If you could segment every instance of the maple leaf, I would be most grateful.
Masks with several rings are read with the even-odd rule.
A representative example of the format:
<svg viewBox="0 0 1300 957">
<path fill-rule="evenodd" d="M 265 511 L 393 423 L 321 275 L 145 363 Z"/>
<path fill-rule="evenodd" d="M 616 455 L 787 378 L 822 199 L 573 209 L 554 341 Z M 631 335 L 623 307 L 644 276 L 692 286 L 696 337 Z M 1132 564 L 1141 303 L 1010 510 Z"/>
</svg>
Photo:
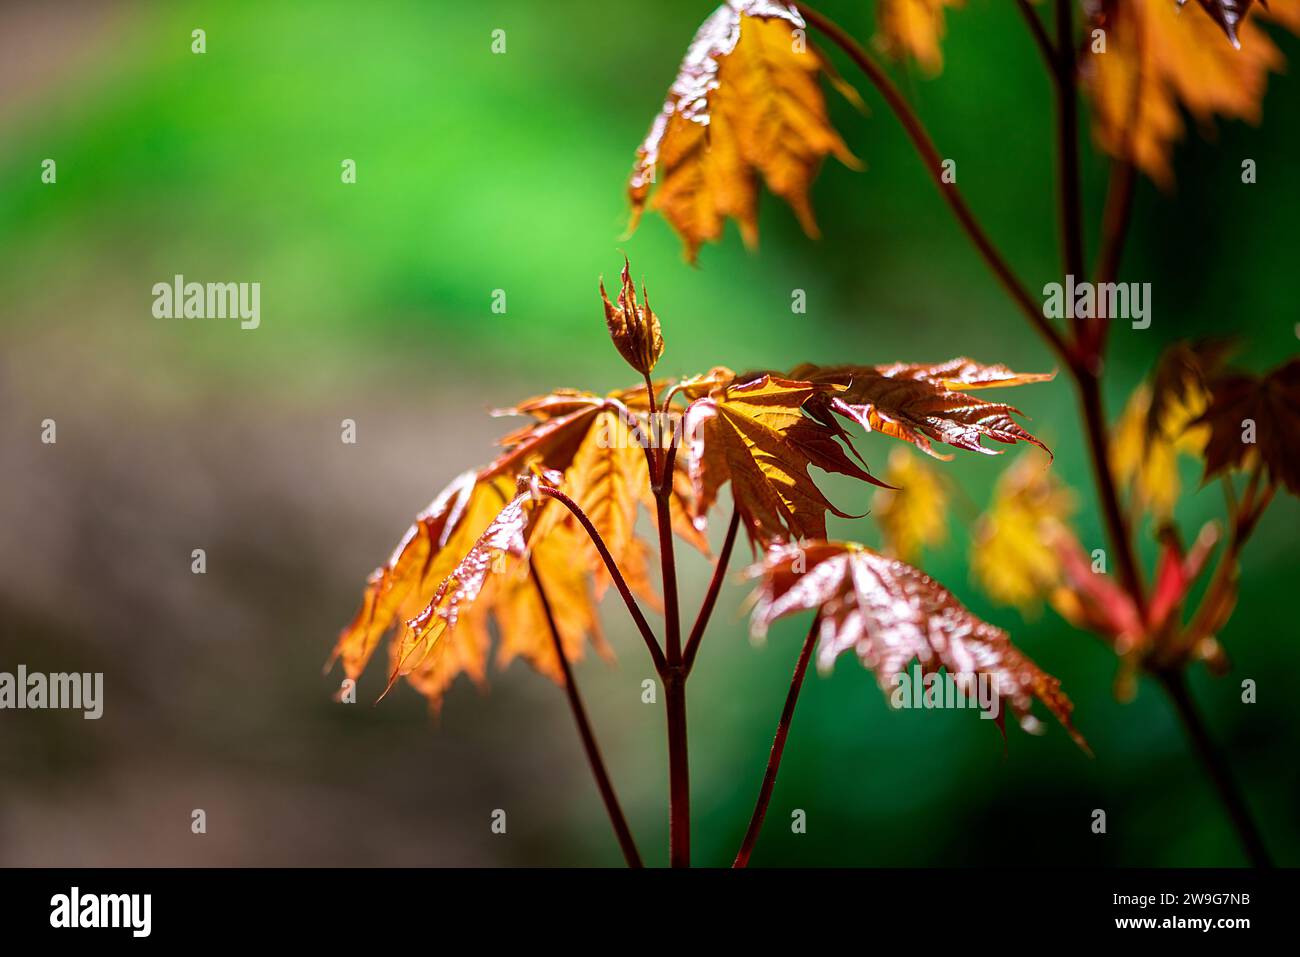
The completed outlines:
<svg viewBox="0 0 1300 957">
<path fill-rule="evenodd" d="M 369 578 L 360 610 L 340 635 L 327 668 L 341 659 L 346 676 L 355 680 L 362 672 L 381 639 L 403 616 L 409 617 L 425 604 L 450 567 L 441 556 L 451 552 L 459 558 L 481 531 L 496 509 L 496 497 L 490 489 L 477 485 L 477 475 L 471 470 L 455 478 L 418 517 L 399 543 L 387 564 L 375 570 Z"/>
<path fill-rule="evenodd" d="M 604 640 L 585 563 L 572 561 L 572 556 L 591 541 L 579 530 L 561 525 L 535 537 L 529 562 L 518 563 L 496 582 L 490 605 L 500 633 L 497 656 L 498 666 L 504 667 L 517 657 L 522 657 L 541 674 L 562 685 L 564 677 L 538 587 L 539 581 L 551 609 L 565 655 L 570 662 L 582 659 L 586 641 L 606 660 L 612 660 L 612 652 Z M 559 512 L 559 506 L 552 504 L 543 513 Z"/>
<path fill-rule="evenodd" d="M 563 676 L 538 588 L 539 581 L 547 594 L 567 657 L 578 660 L 586 638 L 603 654 L 607 655 L 585 567 L 572 561 L 577 534 L 563 526 L 551 526 L 544 536 L 538 535 L 540 515 L 560 507 L 527 488 L 508 501 L 434 593 L 426 607 L 406 623 L 394 654 L 395 665 L 389 687 L 398 676 L 439 671 L 437 657 L 464 619 L 468 619 L 477 648 L 483 647 L 482 615 L 490 610 L 501 633 L 498 661 L 503 665 L 522 655 L 542 673 L 561 683 Z M 532 478 L 553 485 L 560 477 L 554 472 Z"/>
<path fill-rule="evenodd" d="M 931 440 L 966 450 L 997 454 L 980 443 L 983 436 L 1008 445 L 1024 440 L 1046 450 L 1044 444 L 1014 421 L 1013 415 L 1023 413 L 1009 405 L 982 401 L 952 387 L 956 384 L 972 390 L 1050 380 L 1055 374 L 1017 374 L 1003 366 L 985 366 L 963 357 L 937 364 L 845 365 L 823 367 L 806 364 L 789 371 L 789 378 L 835 387 L 817 393 L 808 404 L 808 412 L 819 421 L 828 422 L 834 413 L 861 424 L 867 431 L 876 431 L 910 443 L 938 459 L 947 457 L 934 451 Z"/>
<path fill-rule="evenodd" d="M 1122 667 L 1116 683 L 1118 697 L 1130 700 L 1136 692 L 1136 675 L 1141 665 L 1158 670 L 1183 666 L 1188 653 L 1210 661 L 1215 667 L 1221 652 L 1212 634 L 1196 640 L 1190 649 L 1182 639 L 1182 610 L 1187 595 L 1200 576 L 1218 540 L 1217 526 L 1208 522 L 1191 548 L 1185 552 L 1172 529 L 1163 532 L 1161 550 L 1145 615 L 1137 607 L 1129 593 L 1090 560 L 1072 533 L 1055 534 L 1052 540 L 1060 559 L 1063 580 L 1050 596 L 1054 609 L 1073 626 L 1091 631 L 1103 639 L 1122 660 Z M 1216 629 L 1226 622 L 1226 616 L 1215 620 Z"/>
<path fill-rule="evenodd" d="M 1300 447 L 1296 444 L 1300 431 L 1300 359 L 1293 359 L 1264 376 L 1235 373 L 1222 374 L 1212 382 L 1210 403 L 1195 423 L 1209 426 L 1209 437 L 1205 447 L 1205 481 L 1232 469 L 1247 469 L 1257 455 L 1266 468 L 1271 481 L 1280 483 L 1293 495 L 1300 495 Z"/>
<path fill-rule="evenodd" d="M 1187 428 L 1204 410 L 1208 394 L 1204 390 L 1188 391 L 1182 399 L 1170 394 L 1162 404 L 1163 412 L 1156 414 L 1152 388 L 1142 383 L 1134 391 L 1111 435 L 1109 459 L 1116 484 L 1130 489 L 1132 507 L 1151 513 L 1159 519 L 1169 519 L 1181 491 L 1176 458 L 1181 453 L 1199 457 L 1209 432 L 1203 427 Z"/>
<path fill-rule="evenodd" d="M 1237 36 L 1237 25 L 1246 16 L 1253 0 L 1199 0 L 1200 4 L 1224 32 L 1236 48 L 1240 46 Z M 1187 0 L 1178 0 L 1179 6 L 1183 6 Z"/>
<path fill-rule="evenodd" d="M 1183 9 L 1173 2 L 1135 2 L 1131 0 L 1113 0 L 1103 6 L 1101 25 L 1106 28 L 1106 52 L 1090 52 L 1082 64 L 1083 83 L 1092 103 L 1094 137 L 1101 148 L 1115 157 L 1132 161 L 1164 189 L 1173 186 L 1170 152 L 1185 130 L 1179 107 L 1185 108 L 1201 126 L 1209 129 L 1215 116 L 1258 123 L 1268 74 L 1284 69 L 1284 57 L 1256 22 L 1260 8 L 1237 5 L 1242 16 L 1233 22 L 1238 48 L 1224 41 L 1220 33 L 1225 21 L 1218 22 L 1206 9 L 1228 6 L 1223 2 L 1200 4 Z M 1272 17 L 1294 31 L 1300 31 L 1300 0 L 1272 0 Z"/>
<path fill-rule="evenodd" d="M 692 41 L 663 107 L 638 151 L 628 188 L 632 209 L 630 229 L 634 229 L 650 196 L 651 184 L 657 184 L 651 205 L 663 214 L 684 241 L 686 259 L 694 263 L 700 244 L 720 238 L 726 217 L 735 218 L 747 245 L 757 242 L 757 179 L 760 174 L 770 190 L 788 202 L 809 236 L 818 235 L 807 193 L 824 156 L 833 155 L 850 168 L 860 166 L 831 125 L 818 79 L 823 72 L 835 79 L 826 60 L 807 43 L 804 21 L 793 5 L 777 0 L 728 0 L 705 21 Z M 836 85 L 856 100 L 856 95 L 842 81 Z"/>
<path fill-rule="evenodd" d="M 762 374 L 749 382 L 721 384 L 688 406 L 684 424 L 696 514 L 701 516 L 714 502 L 721 486 L 730 481 L 733 499 L 752 542 L 764 545 L 790 538 L 825 538 L 825 512 L 852 518 L 832 505 L 818 489 L 807 470 L 811 466 L 847 475 L 878 485 L 882 484 L 850 459 L 836 439 L 848 440 L 839 429 L 812 420 L 801 411 L 810 397 L 827 387 Z"/>
<path fill-rule="evenodd" d="M 938 475 L 918 457 L 904 447 L 897 447 L 891 452 L 884 478 L 894 489 L 880 489 L 874 494 L 872 514 L 881 528 L 886 551 L 904 561 L 912 562 L 918 558 L 923 548 L 939 545 L 946 539 L 948 494 Z"/>
<path fill-rule="evenodd" d="M 992 503 L 977 522 L 970 547 L 970 564 L 973 577 L 993 600 L 1033 612 L 1061 581 L 1061 560 L 1055 544 L 1057 538 L 1068 531 L 1068 519 L 1074 509 L 1073 495 L 1053 478 L 1042 455 L 1023 455 L 999 478 Z"/>
<path fill-rule="evenodd" d="M 564 474 L 561 485 L 585 510 L 594 509 L 593 521 L 602 537 L 609 536 L 620 550 L 610 549 L 618 561 L 631 564 L 629 584 L 648 597 L 653 594 L 636 571 L 644 547 L 628 536 L 636 515 L 628 516 L 629 503 L 639 498 L 651 513 L 655 512 L 645 451 L 670 440 L 673 434 L 662 423 L 647 421 L 648 399 L 644 386 L 615 391 L 604 397 L 571 389 L 560 389 L 547 395 L 533 397 L 511 408 L 495 410 L 494 415 L 527 415 L 535 420 L 499 440 L 507 450 L 485 469 L 485 476 L 513 475 L 525 470 L 530 462 Z M 692 486 L 679 456 L 669 503 L 675 533 L 704 554 L 708 553 L 703 514 L 694 508 Z M 598 582 L 603 582 L 606 571 L 593 547 L 587 554 Z"/>
<path fill-rule="evenodd" d="M 876 13 L 877 23 L 877 43 L 896 60 L 909 56 L 916 59 L 926 73 L 936 75 L 942 70 L 943 58 L 940 44 L 945 32 L 945 8 L 956 8 L 962 6 L 962 0 L 879 0 Z"/>
<path fill-rule="evenodd" d="M 827 671 L 841 653 L 852 651 L 875 676 L 882 689 L 888 689 L 914 659 L 927 672 L 945 668 L 954 678 L 989 674 L 1000 702 L 1005 702 L 1028 732 L 1041 729 L 1031 712 L 1032 700 L 1040 700 L 1085 751 L 1088 747 L 1071 722 L 1072 703 L 1060 690 L 1060 683 L 1012 645 L 1006 633 L 973 615 L 945 588 L 917 568 L 854 543 L 817 541 L 801 547 L 785 546 L 772 550 L 751 574 L 762 575 L 752 614 L 753 631 L 761 637 L 774 620 L 808 609 L 819 612 L 818 663 Z"/>
<path fill-rule="evenodd" d="M 630 264 L 626 258 L 621 274 L 621 288 L 617 298 L 617 306 L 610 303 L 602 281 L 599 286 L 610 336 L 620 354 L 635 370 L 648 377 L 665 349 L 659 322 L 651 309 L 644 282 L 642 288 L 643 305 L 637 303 L 635 284 L 630 280 Z"/>
</svg>

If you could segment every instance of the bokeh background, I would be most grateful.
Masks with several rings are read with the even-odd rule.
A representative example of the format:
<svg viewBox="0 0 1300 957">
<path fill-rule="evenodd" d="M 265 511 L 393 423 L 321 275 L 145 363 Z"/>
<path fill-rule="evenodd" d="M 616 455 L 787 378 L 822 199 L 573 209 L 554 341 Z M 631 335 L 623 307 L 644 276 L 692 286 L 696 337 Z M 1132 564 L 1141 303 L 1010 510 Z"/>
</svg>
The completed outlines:
<svg viewBox="0 0 1300 957">
<path fill-rule="evenodd" d="M 67 712 L 0 712 L 0 863 L 11 865 L 564 865 L 621 862 L 559 690 L 520 662 L 492 675 L 487 695 L 461 680 L 437 721 L 405 686 L 373 708 L 383 669 L 366 674 L 356 706 L 331 701 L 340 676 L 320 669 L 366 578 L 433 494 L 458 471 L 487 460 L 504 425 L 484 412 L 558 384 L 606 390 L 629 378 L 605 335 L 595 285 L 630 256 L 665 324 L 667 373 L 828 361 L 938 360 L 962 354 L 1036 371 L 1053 363 L 971 251 L 882 101 L 866 86 L 867 118 L 831 97 L 836 121 L 866 172 L 828 164 L 813 191 L 824 239 L 805 239 L 788 209 L 764 197 L 761 249 L 746 252 L 733 229 L 690 269 L 666 224 L 653 214 L 627 239 L 623 177 L 709 0 L 574 3 L 4 3 L 0 15 L 0 669 L 104 671 L 107 709 L 98 723 Z M 943 467 L 957 494 L 949 547 L 927 557 L 925 567 L 1063 681 L 1097 757 L 1085 758 L 1055 725 L 1043 737 L 997 731 L 968 712 L 894 712 L 854 661 L 806 682 L 756 864 L 903 865 L 1237 865 L 1243 858 L 1159 688 L 1144 683 L 1132 704 L 1114 700 L 1112 655 L 1047 612 L 1032 618 L 989 604 L 968 578 L 969 525 L 1014 452 L 999 459 L 965 455 Z M 1296 353 L 1294 157 L 1300 153 L 1300 81 L 1273 77 L 1260 129 L 1231 123 L 1179 150 L 1176 193 L 1140 185 L 1124 278 L 1153 283 L 1155 321 L 1148 331 L 1117 327 L 1106 381 L 1113 413 L 1169 342 L 1198 334 L 1238 335 L 1243 365 L 1260 371 Z M 992 233 L 1032 288 L 1056 278 L 1050 86 L 1022 23 L 1004 0 L 975 0 L 949 18 L 945 73 L 936 80 L 896 71 Z M 1228 679 L 1193 674 L 1194 693 L 1229 755 L 1279 861 L 1300 863 L 1295 591 L 1297 505 L 1278 500 L 1246 556 L 1240 608 L 1222 638 L 1235 663 Z M 759 648 L 748 642 L 736 582 L 725 593 L 691 685 L 690 718 L 696 862 L 729 863 L 746 825 L 805 622 L 783 622 Z M 584 660 L 576 671 L 619 793 L 648 860 L 666 859 L 666 776 L 662 709 L 639 701 L 649 664 L 615 602 L 603 608 L 618 664 Z M 1056 451 L 1055 473 L 1080 491 L 1079 533 L 1089 547 L 1103 543 L 1069 383 L 1063 378 L 1014 396 Z M 262 283 L 262 326 L 153 319 L 151 286 L 174 276 Z M 827 0 L 824 9 L 860 37 L 872 33 L 870 2 Z M 1186 497 L 1178 514 L 1189 534 L 1222 507 L 1217 488 Z M 1085 167 L 1090 242 L 1095 241 L 1106 164 L 1090 156 Z M 685 609 L 697 606 L 709 568 L 687 553 Z M 837 505 L 861 512 L 871 504 L 864 486 L 827 483 Z M 872 435 L 858 446 L 880 468 L 890 441 Z M 867 519 L 834 530 L 873 543 L 878 533 Z M 1259 682 L 1259 704 L 1240 704 L 1241 678 Z M 1240 184 L 1242 158 L 1258 160 L 1259 184 Z M 57 420 L 57 445 L 39 443 L 42 419 Z M 190 833 L 191 809 L 207 811 L 208 834 Z M 194 547 L 207 549 L 208 574 L 190 573 Z M 488 830 L 494 808 L 509 813 L 506 836 Z M 358 444 L 340 442 L 341 419 L 358 422 Z M 1092 809 L 1107 810 L 1109 833 L 1090 832 Z M 57 185 L 39 182 L 45 157 L 57 159 Z M 790 314 L 794 288 L 807 290 L 808 314 Z M 358 183 L 340 184 L 342 159 L 357 161 Z M 190 53 L 192 29 L 207 30 L 207 54 Z M 790 833 L 793 808 L 807 811 L 807 835 Z M 507 314 L 490 312 L 492 289 L 507 291 Z M 1276 38 L 1294 65 L 1300 46 L 1290 35 Z M 507 33 L 507 54 L 489 52 L 496 28 Z"/>
</svg>

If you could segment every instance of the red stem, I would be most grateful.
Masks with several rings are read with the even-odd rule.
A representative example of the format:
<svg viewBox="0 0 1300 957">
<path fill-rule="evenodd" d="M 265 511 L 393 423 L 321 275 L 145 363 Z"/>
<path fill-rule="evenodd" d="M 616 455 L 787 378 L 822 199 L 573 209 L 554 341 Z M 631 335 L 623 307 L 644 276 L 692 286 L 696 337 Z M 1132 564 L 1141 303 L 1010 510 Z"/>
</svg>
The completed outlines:
<svg viewBox="0 0 1300 957">
<path fill-rule="evenodd" d="M 613 787 L 581 699 L 550 603 L 534 563 L 530 560 L 530 573 L 548 624 L 554 648 L 562 669 L 565 690 L 589 763 L 627 865 L 632 868 L 642 868 L 642 861 Z"/>
<path fill-rule="evenodd" d="M 602 538 L 586 514 L 569 496 L 554 487 L 539 484 L 538 493 L 559 501 L 575 516 L 595 545 L 643 638 L 654 662 L 657 671 L 662 672 L 665 665 L 664 656 L 652 631 L 623 576 Z"/>
<path fill-rule="evenodd" d="M 803 18 L 843 50 L 876 88 L 899 120 L 921 156 L 927 171 L 960 224 L 1012 299 L 1058 355 L 1068 360 L 1069 349 L 1061 335 L 1045 318 L 1041 304 L 1029 294 L 978 222 L 955 183 L 944 183 L 942 177 L 942 158 L 925 128 L 898 89 L 860 44 L 835 23 L 803 3 L 795 3 Z"/>
<path fill-rule="evenodd" d="M 756 804 L 746 833 L 733 864 L 734 869 L 746 867 L 760 833 L 771 797 L 782 758 L 784 748 L 801 688 L 812 653 L 820 623 L 820 614 L 815 618 L 803 643 L 776 732 Z"/>
<path fill-rule="evenodd" d="M 690 867 L 690 800 L 686 692 L 686 670 L 683 664 L 678 595 L 670 505 L 677 448 L 675 432 L 673 440 L 663 457 L 654 486 L 665 608 L 665 640 L 666 662 L 660 673 L 664 684 L 669 762 L 669 784 L 670 862 L 672 867 Z"/>
</svg>

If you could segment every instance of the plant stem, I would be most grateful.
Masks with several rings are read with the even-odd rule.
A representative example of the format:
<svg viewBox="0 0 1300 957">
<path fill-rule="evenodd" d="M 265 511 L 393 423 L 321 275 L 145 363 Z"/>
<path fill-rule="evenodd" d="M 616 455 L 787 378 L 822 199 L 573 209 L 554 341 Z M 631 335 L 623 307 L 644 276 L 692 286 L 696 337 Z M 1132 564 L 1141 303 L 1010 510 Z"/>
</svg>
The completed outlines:
<svg viewBox="0 0 1300 957">
<path fill-rule="evenodd" d="M 803 3 L 795 3 L 803 18 L 843 50 L 884 98 L 918 151 L 929 174 L 960 224 L 1012 299 L 1058 355 L 1065 359 L 1069 357 L 1069 349 L 1061 335 L 1045 318 L 1041 306 L 1026 290 L 978 222 L 955 183 L 945 183 L 942 178 L 942 158 L 925 128 L 898 89 L 862 46 L 835 23 Z"/>
<path fill-rule="evenodd" d="M 669 755 L 669 773 L 670 865 L 675 868 L 690 867 L 690 858 L 690 799 L 685 676 L 681 666 L 670 666 L 663 675 L 667 718 L 667 736 Z"/>
<path fill-rule="evenodd" d="M 1028 0 L 1016 0 L 1017 6 L 1028 25 L 1032 36 L 1049 70 L 1056 72 L 1056 52 L 1045 30 L 1041 21 Z"/>
<path fill-rule="evenodd" d="M 820 621 L 820 613 L 815 618 L 803 643 L 777 729 L 756 803 L 748 828 L 733 864 L 734 869 L 746 867 L 760 833 L 773 790 L 798 698 L 815 643 Z"/>
<path fill-rule="evenodd" d="M 1073 33 L 1072 0 L 1056 0 L 1056 26 L 1057 32 L 1054 80 L 1058 106 L 1057 113 L 1058 152 L 1063 264 L 1066 272 L 1082 282 L 1085 273 L 1081 200 L 1077 89 L 1077 64 Z M 1076 319 L 1076 333 L 1082 320 Z"/>
<path fill-rule="evenodd" d="M 549 600 L 535 565 L 530 558 L 530 573 L 548 624 L 554 648 L 562 669 L 565 691 L 594 777 L 627 865 L 632 868 L 642 868 L 642 861 L 608 774 L 583 705 Z"/>
<path fill-rule="evenodd" d="M 563 504 L 578 520 L 596 547 L 625 603 L 646 644 L 657 671 L 662 672 L 665 665 L 665 659 L 656 639 L 616 563 L 599 533 L 583 510 L 566 494 L 551 486 L 539 485 L 538 492 Z"/>
<path fill-rule="evenodd" d="M 1225 758 L 1210 736 L 1186 684 L 1184 673 L 1180 670 L 1158 672 L 1156 676 L 1171 699 L 1188 736 L 1207 774 L 1211 779 L 1227 812 L 1251 865 L 1258 868 L 1272 867 L 1272 861 L 1265 847 L 1259 830 Z"/>
<path fill-rule="evenodd" d="M 739 520 L 738 511 L 734 507 L 722 548 L 719 554 L 712 578 L 687 642 L 684 654 L 684 667 L 687 674 L 692 670 L 701 640 L 717 600 L 738 532 Z"/>
<path fill-rule="evenodd" d="M 1146 606 L 1143 579 L 1132 544 L 1128 522 L 1121 507 L 1109 460 L 1105 415 L 1099 379 L 1095 373 L 1075 363 L 1070 368 L 1079 393 L 1090 460 L 1104 519 L 1111 545 L 1118 555 L 1121 580 L 1140 614 L 1144 616 Z"/>
<path fill-rule="evenodd" d="M 675 435 L 664 457 L 654 487 L 664 596 L 666 666 L 660 671 L 664 686 L 669 764 L 669 803 L 670 865 L 674 867 L 690 867 L 690 799 L 686 696 L 686 670 L 683 664 L 678 595 L 670 505 L 677 448 Z"/>
</svg>

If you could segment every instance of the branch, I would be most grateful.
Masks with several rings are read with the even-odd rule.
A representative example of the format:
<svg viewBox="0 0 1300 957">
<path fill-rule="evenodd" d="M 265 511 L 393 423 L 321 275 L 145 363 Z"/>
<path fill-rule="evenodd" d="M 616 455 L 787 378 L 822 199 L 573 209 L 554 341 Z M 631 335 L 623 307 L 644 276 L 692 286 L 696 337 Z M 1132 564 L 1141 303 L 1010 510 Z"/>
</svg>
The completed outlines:
<svg viewBox="0 0 1300 957">
<path fill-rule="evenodd" d="M 1085 274 L 1079 152 L 1077 88 L 1077 64 L 1073 30 L 1072 0 L 1056 0 L 1057 53 L 1053 75 L 1057 101 L 1058 160 L 1060 172 L 1060 208 L 1063 264 L 1067 274 L 1082 280 Z M 1083 319 L 1075 319 L 1075 331 L 1078 338 Z"/>
<path fill-rule="evenodd" d="M 665 666 L 665 659 L 656 639 L 616 563 L 599 533 L 581 508 L 565 493 L 551 486 L 539 484 L 537 488 L 538 493 L 552 498 L 560 502 L 576 517 L 595 545 L 643 638 L 650 653 L 657 671 L 662 672 Z"/>
<path fill-rule="evenodd" d="M 1186 685 L 1183 671 L 1163 671 L 1156 675 L 1172 700 L 1188 736 L 1228 813 L 1238 837 L 1252 866 L 1259 868 L 1271 868 L 1272 862 L 1250 810 L 1222 753 L 1212 740 Z"/>
<path fill-rule="evenodd" d="M 782 758 L 783 752 L 799 694 L 815 642 L 821 618 L 819 613 L 814 619 L 803 644 L 775 735 L 771 751 L 755 807 L 746 833 L 733 864 L 734 869 L 746 867 L 762 827 Z"/>
<path fill-rule="evenodd" d="M 1109 459 L 1106 419 L 1102 399 L 1100 382 L 1093 372 L 1077 364 L 1072 364 L 1070 368 L 1080 395 L 1090 460 L 1109 540 L 1119 559 L 1121 579 L 1140 614 L 1144 617 L 1146 608 L 1143 578 L 1133 545 L 1128 521 L 1121 507 Z"/>
<path fill-rule="evenodd" d="M 817 29 L 843 50 L 881 94 L 897 117 L 920 155 L 929 174 L 960 224 L 1012 299 L 1056 353 L 1064 361 L 1070 361 L 1070 348 L 1061 335 L 1045 318 L 1040 304 L 1028 292 L 984 231 L 955 184 L 944 183 L 942 179 L 942 158 L 925 128 L 898 89 L 862 46 L 835 23 L 803 3 L 795 4 L 806 21 Z"/>
<path fill-rule="evenodd" d="M 1032 36 L 1049 70 L 1055 72 L 1057 68 L 1057 54 L 1051 42 L 1041 21 L 1028 0 L 1016 0 L 1017 5 L 1028 25 Z"/>
<path fill-rule="evenodd" d="M 687 642 L 684 655 L 684 667 L 687 674 L 691 672 L 700 643 L 717 600 L 737 535 L 739 524 L 739 512 L 734 508 L 723 545 L 718 557 L 711 581 Z"/>
<path fill-rule="evenodd" d="M 669 765 L 669 817 L 670 863 L 672 867 L 689 867 L 691 834 L 686 695 L 686 673 L 682 656 L 678 594 L 670 504 L 677 450 L 677 435 L 675 429 L 672 440 L 662 459 L 657 478 L 653 476 L 664 596 L 666 667 L 660 671 L 664 683 Z"/>
<path fill-rule="evenodd" d="M 561 666 L 565 690 L 589 763 L 627 865 L 632 868 L 642 868 L 642 861 L 609 777 L 579 694 L 550 603 L 534 563 L 529 559 L 530 573 L 548 624 L 554 648 Z"/>
</svg>

